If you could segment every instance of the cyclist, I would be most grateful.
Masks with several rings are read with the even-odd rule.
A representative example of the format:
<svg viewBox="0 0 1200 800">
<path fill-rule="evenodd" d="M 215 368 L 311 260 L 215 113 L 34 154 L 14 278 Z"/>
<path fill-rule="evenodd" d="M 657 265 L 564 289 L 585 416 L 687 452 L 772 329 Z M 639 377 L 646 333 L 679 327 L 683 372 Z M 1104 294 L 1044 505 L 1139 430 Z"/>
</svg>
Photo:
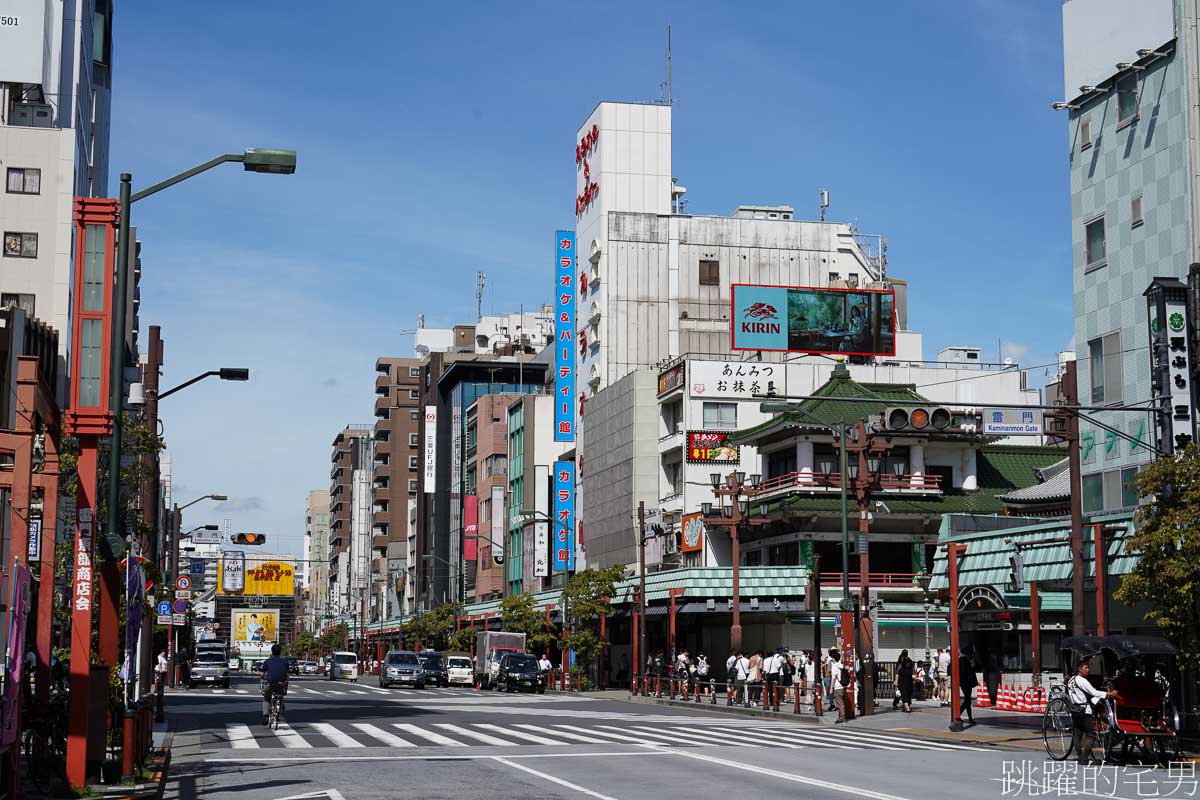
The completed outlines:
<svg viewBox="0 0 1200 800">
<path fill-rule="evenodd" d="M 281 698 L 281 713 L 282 711 L 282 696 L 286 694 L 289 673 L 288 662 L 280 656 L 281 648 L 279 644 L 274 644 L 271 649 L 271 656 L 263 662 L 263 720 L 266 725 L 269 720 L 269 705 L 273 694 L 278 693 Z"/>
</svg>

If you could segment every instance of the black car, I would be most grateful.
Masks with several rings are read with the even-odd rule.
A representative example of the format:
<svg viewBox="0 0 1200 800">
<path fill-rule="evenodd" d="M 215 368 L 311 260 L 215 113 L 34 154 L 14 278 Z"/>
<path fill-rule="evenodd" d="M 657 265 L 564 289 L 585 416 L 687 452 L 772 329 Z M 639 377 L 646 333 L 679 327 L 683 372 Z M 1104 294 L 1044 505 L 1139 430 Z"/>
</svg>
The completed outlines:
<svg viewBox="0 0 1200 800">
<path fill-rule="evenodd" d="M 300 674 L 299 660 L 293 656 L 287 656 L 286 660 L 288 664 L 288 670 L 289 674 Z"/>
<path fill-rule="evenodd" d="M 539 668 L 536 658 L 529 653 L 508 653 L 502 657 L 499 665 L 498 686 L 502 690 L 510 692 L 517 691 L 535 691 L 543 695 L 546 690 L 546 676 Z"/>
<path fill-rule="evenodd" d="M 445 687 L 449 687 L 449 677 L 446 662 L 441 654 L 433 651 L 425 651 L 417 654 L 422 665 L 428 684 Z"/>
</svg>

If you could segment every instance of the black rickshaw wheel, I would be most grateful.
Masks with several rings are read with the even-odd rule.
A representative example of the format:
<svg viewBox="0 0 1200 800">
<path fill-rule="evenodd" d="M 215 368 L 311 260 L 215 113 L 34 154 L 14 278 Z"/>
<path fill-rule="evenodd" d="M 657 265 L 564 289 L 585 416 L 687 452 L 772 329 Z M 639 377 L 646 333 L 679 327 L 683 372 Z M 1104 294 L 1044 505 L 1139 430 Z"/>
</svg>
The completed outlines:
<svg viewBox="0 0 1200 800">
<path fill-rule="evenodd" d="M 1071 752 L 1073 741 L 1072 720 L 1068 704 L 1061 698 L 1054 698 L 1048 704 L 1043 716 L 1043 738 L 1045 749 L 1049 757 L 1056 761 L 1065 760 Z"/>
</svg>

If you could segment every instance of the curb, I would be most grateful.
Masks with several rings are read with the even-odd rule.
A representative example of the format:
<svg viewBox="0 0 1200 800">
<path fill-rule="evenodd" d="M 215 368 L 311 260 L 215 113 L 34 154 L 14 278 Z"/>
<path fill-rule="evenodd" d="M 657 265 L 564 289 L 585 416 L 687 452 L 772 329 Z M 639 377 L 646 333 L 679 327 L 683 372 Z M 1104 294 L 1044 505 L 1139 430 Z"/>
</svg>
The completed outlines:
<svg viewBox="0 0 1200 800">
<path fill-rule="evenodd" d="M 747 708 L 740 706 L 713 705 L 691 701 L 683 701 L 654 697 L 629 696 L 624 698 L 625 702 L 653 705 L 662 705 L 691 710 L 726 714 L 730 714 L 789 722 L 808 725 L 818 725 L 822 724 L 820 719 L 811 714 L 798 714 L 782 711 L 778 712 L 756 708 Z"/>
</svg>

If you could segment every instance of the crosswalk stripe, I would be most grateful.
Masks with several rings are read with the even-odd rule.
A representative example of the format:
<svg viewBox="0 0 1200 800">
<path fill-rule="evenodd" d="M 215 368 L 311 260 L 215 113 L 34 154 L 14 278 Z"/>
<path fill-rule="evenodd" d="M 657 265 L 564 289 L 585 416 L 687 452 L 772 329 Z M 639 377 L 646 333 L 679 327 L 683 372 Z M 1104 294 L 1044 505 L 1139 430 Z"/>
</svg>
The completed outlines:
<svg viewBox="0 0 1200 800">
<path fill-rule="evenodd" d="M 243 690 L 239 689 L 234 691 L 240 695 L 244 695 L 248 694 L 248 690 Z"/>
<path fill-rule="evenodd" d="M 215 689 L 215 688 L 212 690 L 212 694 L 224 694 L 226 690 L 222 689 Z"/>
<path fill-rule="evenodd" d="M 794 740 L 801 742 L 805 745 L 830 749 L 854 749 L 854 748 L 823 737 L 825 732 L 795 731 L 778 731 L 750 728 L 745 731 L 750 735 L 759 736 L 774 744 Z M 729 730 L 726 734 L 733 732 Z"/>
<path fill-rule="evenodd" d="M 592 734 L 622 741 L 644 744 L 644 740 L 642 739 L 618 733 L 612 733 L 605 731 L 584 728 L 574 725 L 556 724 L 551 727 L 578 731 L 587 734 Z"/>
<path fill-rule="evenodd" d="M 466 746 L 461 742 L 447 737 L 435 732 L 425 730 L 415 725 L 406 723 L 393 723 L 393 727 L 410 734 L 427 740 L 437 745 L 450 746 Z"/>
<path fill-rule="evenodd" d="M 497 738 L 483 733 L 448 723 L 433 723 L 438 727 L 452 732 L 458 735 L 472 738 L 485 744 L 497 746 L 515 746 L 515 743 Z"/>
<path fill-rule="evenodd" d="M 504 735 L 532 742 L 536 744 L 549 745 L 562 745 L 566 742 L 551 739 L 524 732 L 513 730 L 509 730 L 496 725 L 481 723 L 476 723 L 475 726 L 495 731 Z"/>
<path fill-rule="evenodd" d="M 227 724 L 226 729 L 227 737 L 233 749 L 258 749 L 259 745 L 248 725 L 242 724 Z"/>
<path fill-rule="evenodd" d="M 378 727 L 369 723 L 352 723 L 352 725 L 363 733 L 391 747 L 413 747 L 413 744 Z"/>
<path fill-rule="evenodd" d="M 844 744 L 853 748 L 894 750 L 899 751 L 907 748 L 892 745 L 885 742 L 876 741 L 872 738 L 862 736 L 859 732 L 851 733 L 840 731 L 823 731 L 819 732 L 806 732 L 808 738 L 815 740 L 825 740 Z"/>
<path fill-rule="evenodd" d="M 361 748 L 366 746 L 339 730 L 331 724 L 315 722 L 308 724 L 310 728 L 339 747 L 348 748 Z"/>
<path fill-rule="evenodd" d="M 515 727 L 551 735 L 575 741 L 590 743 L 609 744 L 606 740 L 564 731 L 552 730 L 547 728 L 529 724 L 514 723 Z"/>
<path fill-rule="evenodd" d="M 703 739 L 695 739 L 677 734 L 673 732 L 662 732 L 654 729 L 637 726 L 626 726 L 627 729 L 652 738 L 662 740 L 668 744 L 695 744 L 705 746 L 716 746 L 719 742 Z M 732 746 L 756 748 L 756 744 L 734 741 L 719 743 Z"/>
<path fill-rule="evenodd" d="M 735 746 L 742 744 L 746 744 L 750 746 L 758 746 L 757 742 L 728 741 L 729 732 L 722 732 L 718 733 L 700 728 L 672 726 L 668 729 L 674 731 L 680 735 L 716 745 Z M 790 749 L 802 749 L 801 745 L 793 744 L 783 741 L 771 741 L 771 746 L 780 746 Z"/>
<path fill-rule="evenodd" d="M 954 743 L 940 742 L 909 737 L 855 730 L 840 732 L 847 736 L 853 736 L 871 740 L 875 740 L 891 744 L 904 744 L 923 749 L 939 750 L 943 749 L 985 751 L 989 751 L 989 748 L 968 746 Z"/>
<path fill-rule="evenodd" d="M 310 748 L 313 746 L 308 742 L 286 723 L 280 722 L 277 729 L 273 730 L 269 728 L 281 742 L 285 748 L 296 749 Z"/>
<path fill-rule="evenodd" d="M 862 730 L 831 730 L 818 732 L 814 731 L 804 731 L 788 732 L 788 736 L 812 737 L 816 741 L 842 742 L 852 746 L 871 748 L 900 750 L 909 749 L 922 749 L 937 750 L 940 743 L 929 742 L 914 738 L 886 736 Z M 955 748 L 987 750 L 985 748 L 971 748 L 961 745 L 954 745 Z M 783 735 L 783 731 L 775 731 L 772 735 Z"/>
</svg>

